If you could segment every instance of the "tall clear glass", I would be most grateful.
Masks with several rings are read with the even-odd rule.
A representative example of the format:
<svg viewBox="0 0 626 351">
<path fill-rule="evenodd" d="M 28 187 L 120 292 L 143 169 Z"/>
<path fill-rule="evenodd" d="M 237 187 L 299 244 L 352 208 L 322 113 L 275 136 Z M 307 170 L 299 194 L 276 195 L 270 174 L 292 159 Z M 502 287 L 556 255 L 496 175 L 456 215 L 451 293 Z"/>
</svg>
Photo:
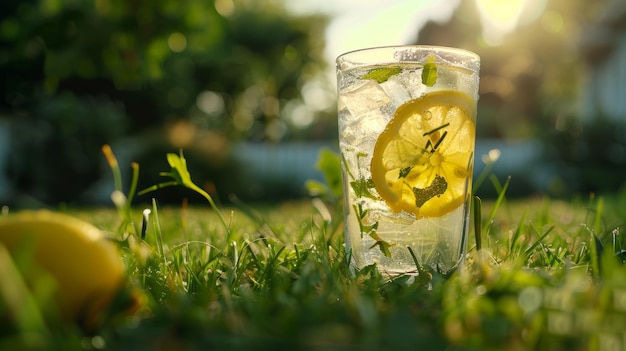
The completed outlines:
<svg viewBox="0 0 626 351">
<path fill-rule="evenodd" d="M 466 251 L 474 158 L 476 107 L 478 95 L 480 58 L 474 53 L 460 49 L 430 46 L 398 46 L 363 49 L 343 54 L 337 58 L 338 110 L 339 137 L 344 189 L 346 246 L 351 253 L 353 263 L 358 269 L 375 263 L 381 271 L 391 275 L 417 273 L 417 265 L 431 268 L 443 274 L 453 272 L 462 261 Z"/>
</svg>

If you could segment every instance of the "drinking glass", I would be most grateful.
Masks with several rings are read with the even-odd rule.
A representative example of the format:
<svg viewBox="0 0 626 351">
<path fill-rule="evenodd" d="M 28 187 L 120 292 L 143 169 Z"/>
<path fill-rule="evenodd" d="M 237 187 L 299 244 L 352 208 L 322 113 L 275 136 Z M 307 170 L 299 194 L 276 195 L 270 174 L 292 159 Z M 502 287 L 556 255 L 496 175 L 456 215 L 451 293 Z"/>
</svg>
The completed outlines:
<svg viewBox="0 0 626 351">
<path fill-rule="evenodd" d="M 350 251 L 353 265 L 360 268 L 374 263 L 382 271 L 391 275 L 418 273 L 418 267 L 430 268 L 443 274 L 449 274 L 460 265 L 466 252 L 474 156 L 476 109 L 478 95 L 480 57 L 463 49 L 431 46 L 396 46 L 363 49 L 346 53 L 336 59 L 338 95 L 338 126 L 343 180 L 346 248 Z"/>
</svg>

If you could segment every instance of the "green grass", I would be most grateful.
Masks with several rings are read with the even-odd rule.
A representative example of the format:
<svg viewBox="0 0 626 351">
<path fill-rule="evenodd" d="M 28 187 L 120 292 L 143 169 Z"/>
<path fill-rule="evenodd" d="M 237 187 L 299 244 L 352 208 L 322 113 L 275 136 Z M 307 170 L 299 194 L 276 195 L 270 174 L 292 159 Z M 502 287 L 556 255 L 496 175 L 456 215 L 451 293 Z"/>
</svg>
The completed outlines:
<svg viewBox="0 0 626 351">
<path fill-rule="evenodd" d="M 543 198 L 507 201 L 505 186 L 492 179 L 492 184 L 501 190 L 502 197 L 475 207 L 482 215 L 472 228 L 466 266 L 448 279 L 431 272 L 415 279 L 403 275 L 390 280 L 371 266 L 358 271 L 350 269 L 349 256 L 344 248 L 342 208 L 336 195 L 276 205 L 250 206 L 242 203 L 229 208 L 219 208 L 211 201 L 208 206 L 158 206 L 158 191 L 154 192 L 155 202 L 148 206 L 135 206 L 118 195 L 115 209 L 67 209 L 72 214 L 97 225 L 118 242 L 132 282 L 145 295 L 144 305 L 135 315 L 114 319 L 90 335 L 75 327 L 49 323 L 44 332 L 32 334 L 0 320 L 0 350 L 24 349 L 191 350 L 262 350 L 266 349 L 325 350 L 622 350 L 626 348 L 626 270 L 622 256 L 614 254 L 626 248 L 622 230 L 626 193 L 605 197 L 579 197 L 566 202 Z M 164 175 L 174 178 L 179 185 L 188 186 L 192 179 L 185 180 L 184 171 L 173 166 L 173 171 Z M 144 240 L 141 240 L 142 212 L 150 208 Z M 481 238 L 479 251 L 475 237 Z"/>
</svg>

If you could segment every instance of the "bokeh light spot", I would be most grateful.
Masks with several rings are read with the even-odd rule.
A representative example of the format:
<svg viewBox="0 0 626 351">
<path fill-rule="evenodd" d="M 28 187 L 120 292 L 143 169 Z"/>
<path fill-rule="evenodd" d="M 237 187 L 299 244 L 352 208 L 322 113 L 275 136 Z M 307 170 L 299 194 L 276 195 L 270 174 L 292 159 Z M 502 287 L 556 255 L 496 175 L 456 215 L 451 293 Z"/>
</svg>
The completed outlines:
<svg viewBox="0 0 626 351">
<path fill-rule="evenodd" d="M 315 116 L 312 112 L 308 107 L 297 100 L 292 100 L 287 103 L 282 112 L 283 118 L 288 121 L 297 128 L 303 129 L 310 126 L 315 120 Z"/>
<path fill-rule="evenodd" d="M 229 17 L 233 14 L 235 10 L 235 6 L 232 0 L 216 0 L 214 3 L 215 8 L 218 13 L 223 17 Z"/>
<path fill-rule="evenodd" d="M 265 130 L 265 134 L 267 138 L 271 141 L 275 142 L 280 140 L 284 135 L 286 131 L 286 127 L 282 121 L 278 119 L 271 119 L 267 124 Z"/>
<path fill-rule="evenodd" d="M 254 118 L 250 110 L 246 109 L 238 109 L 233 115 L 233 125 L 237 130 L 241 132 L 245 132 L 251 129 L 254 123 Z"/>
<path fill-rule="evenodd" d="M 192 144 L 195 137 L 195 127 L 188 121 L 177 121 L 170 125 L 168 129 L 168 137 L 170 142 L 174 147 L 178 148 L 182 148 L 187 147 Z"/>
<path fill-rule="evenodd" d="M 518 298 L 518 302 L 520 306 L 524 311 L 526 313 L 531 313 L 537 311 L 541 307 L 543 295 L 541 290 L 539 288 L 530 286 L 532 287 L 528 287 L 521 291 Z"/>
<path fill-rule="evenodd" d="M 182 33 L 176 32 L 171 34 L 168 38 L 168 46 L 172 52 L 180 52 L 184 51 L 187 46 L 187 39 Z"/>
<path fill-rule="evenodd" d="M 321 111 L 329 109 L 334 107 L 335 101 L 335 97 L 330 93 L 331 89 L 329 89 L 325 86 L 323 82 L 317 79 L 315 79 L 307 82 L 302 88 L 302 94 L 304 101 L 311 110 Z"/>
<path fill-rule="evenodd" d="M 266 96 L 263 103 L 263 114 L 267 115 L 268 116 L 274 116 L 278 115 L 280 107 L 280 103 L 278 99 L 276 97 L 270 96 Z"/>
<path fill-rule="evenodd" d="M 210 115 L 216 115 L 221 114 L 224 110 L 224 101 L 221 95 L 215 92 L 211 91 L 203 91 L 199 93 L 196 99 L 196 103 L 199 109 L 203 112 Z"/>
</svg>

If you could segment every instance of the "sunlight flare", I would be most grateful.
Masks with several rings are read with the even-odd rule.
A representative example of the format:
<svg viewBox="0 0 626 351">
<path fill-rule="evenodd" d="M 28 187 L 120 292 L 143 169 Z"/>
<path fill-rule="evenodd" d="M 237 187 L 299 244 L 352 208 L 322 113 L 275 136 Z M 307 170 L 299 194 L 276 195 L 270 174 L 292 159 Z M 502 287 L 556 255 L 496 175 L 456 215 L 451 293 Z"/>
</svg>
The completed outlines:
<svg viewBox="0 0 626 351">
<path fill-rule="evenodd" d="M 509 33 L 515 29 L 523 12 L 527 0 L 476 0 L 478 11 L 483 27 L 483 35 L 486 42 L 491 45 L 496 45 L 501 42 L 503 36 Z"/>
</svg>

